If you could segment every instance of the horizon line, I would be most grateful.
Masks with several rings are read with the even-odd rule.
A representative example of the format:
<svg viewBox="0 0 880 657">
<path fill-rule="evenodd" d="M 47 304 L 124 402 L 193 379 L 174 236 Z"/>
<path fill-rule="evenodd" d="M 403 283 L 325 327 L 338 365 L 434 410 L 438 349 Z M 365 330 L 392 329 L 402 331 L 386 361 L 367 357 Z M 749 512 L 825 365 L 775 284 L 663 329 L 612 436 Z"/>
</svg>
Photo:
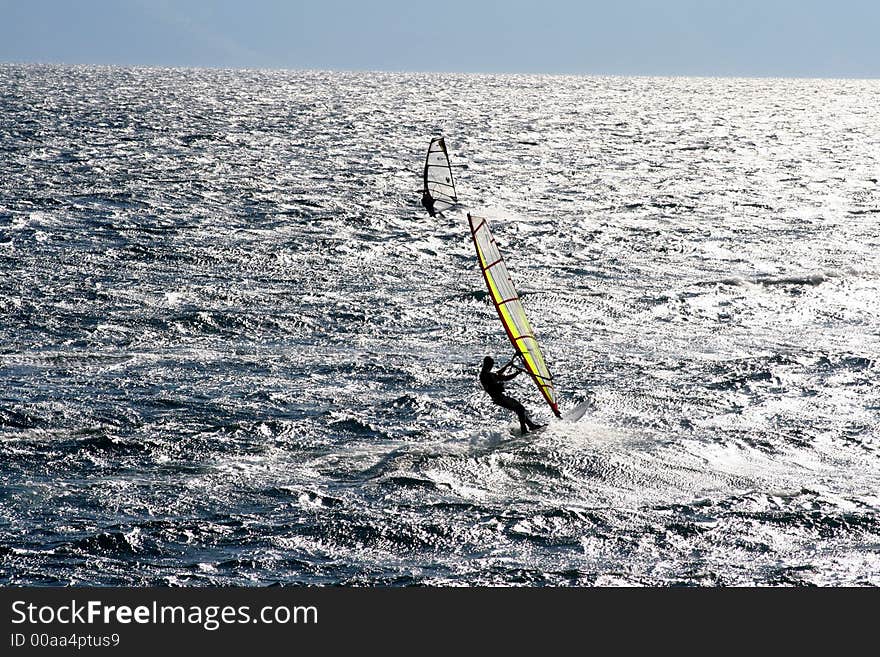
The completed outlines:
<svg viewBox="0 0 880 657">
<path fill-rule="evenodd" d="M 498 71 L 474 70 L 470 71 L 434 70 L 413 70 L 373 68 L 300 67 L 247 65 L 235 66 L 221 65 L 170 64 L 67 62 L 54 60 L 38 61 L 12 61 L 0 60 L 0 66 L 9 66 L 60 67 L 71 68 L 82 67 L 132 69 L 243 71 L 305 72 L 314 73 L 424 75 L 523 76 L 546 77 L 651 78 L 732 79 L 779 80 L 829 80 L 852 81 L 880 81 L 880 73 L 875 77 L 867 77 L 855 75 L 841 75 L 829 76 L 802 74 L 740 74 L 722 73 L 718 74 L 696 73 L 624 73 L 527 71 Z"/>
</svg>

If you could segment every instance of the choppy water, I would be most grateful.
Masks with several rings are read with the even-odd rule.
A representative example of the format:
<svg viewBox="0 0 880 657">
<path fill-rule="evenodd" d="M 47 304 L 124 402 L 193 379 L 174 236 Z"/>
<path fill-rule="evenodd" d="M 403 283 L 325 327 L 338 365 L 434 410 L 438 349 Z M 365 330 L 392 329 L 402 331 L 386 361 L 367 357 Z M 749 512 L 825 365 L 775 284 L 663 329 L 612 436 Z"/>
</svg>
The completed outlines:
<svg viewBox="0 0 880 657">
<path fill-rule="evenodd" d="M 880 369 L 880 81 L 544 77 L 39 67 L 5 65 L 0 74 L 0 584 L 209 584 L 880 585 Z M 482 355 L 511 355 L 484 291 L 462 213 L 429 220 L 419 205 L 420 169 L 428 139 L 445 133 L 468 210 L 489 217 L 554 371 L 565 409 L 592 399 L 593 410 L 577 424 L 552 427 L 531 440 L 509 439 L 513 416 L 489 404 L 475 379 Z M 538 417 L 547 415 L 535 388 L 518 379 L 514 391 Z"/>
</svg>

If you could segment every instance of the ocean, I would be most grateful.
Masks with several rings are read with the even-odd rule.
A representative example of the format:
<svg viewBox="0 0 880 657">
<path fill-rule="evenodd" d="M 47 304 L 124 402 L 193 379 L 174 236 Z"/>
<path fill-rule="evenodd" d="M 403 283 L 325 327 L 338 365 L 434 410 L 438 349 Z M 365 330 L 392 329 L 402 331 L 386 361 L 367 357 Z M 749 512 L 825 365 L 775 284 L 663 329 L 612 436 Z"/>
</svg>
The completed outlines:
<svg viewBox="0 0 880 657">
<path fill-rule="evenodd" d="M 841 80 L 584 77 L 40 66 L 6 64 L 0 75 L 0 585 L 155 586 L 879 586 L 880 565 L 880 81 Z M 484 287 L 465 213 L 488 218 L 554 376 L 563 411 L 589 401 L 590 411 L 577 423 L 554 422 L 535 436 L 514 437 L 514 414 L 491 404 L 476 380 L 483 355 L 504 363 L 514 353 Z M 433 219 L 420 206 L 422 168 L 429 139 L 445 135 L 462 206 Z M 539 422 L 552 417 L 536 387 L 523 376 L 507 386 Z"/>
</svg>

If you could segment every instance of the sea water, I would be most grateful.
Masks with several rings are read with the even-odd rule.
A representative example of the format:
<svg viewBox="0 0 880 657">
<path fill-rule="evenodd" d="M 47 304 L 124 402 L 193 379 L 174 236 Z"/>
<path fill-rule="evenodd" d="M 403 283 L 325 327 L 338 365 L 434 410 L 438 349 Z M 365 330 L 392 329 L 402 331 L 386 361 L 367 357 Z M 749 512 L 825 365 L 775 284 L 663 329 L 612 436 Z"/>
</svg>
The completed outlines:
<svg viewBox="0 0 880 657">
<path fill-rule="evenodd" d="M 61 585 L 736 585 L 880 585 L 880 360 L 880 85 L 879 81 L 516 76 L 75 67 L 2 65 L 0 80 L 0 584 Z M 487 295 L 467 227 L 467 211 L 488 218 L 556 380 L 562 411 L 588 401 L 591 409 L 577 424 L 556 423 L 529 440 L 510 436 L 516 417 L 488 401 L 476 379 L 484 354 L 504 363 L 513 352 Z M 462 208 L 431 219 L 419 205 L 424 154 L 431 136 L 446 135 Z M 507 386 L 540 422 L 551 416 L 536 387 L 523 376 Z"/>
</svg>

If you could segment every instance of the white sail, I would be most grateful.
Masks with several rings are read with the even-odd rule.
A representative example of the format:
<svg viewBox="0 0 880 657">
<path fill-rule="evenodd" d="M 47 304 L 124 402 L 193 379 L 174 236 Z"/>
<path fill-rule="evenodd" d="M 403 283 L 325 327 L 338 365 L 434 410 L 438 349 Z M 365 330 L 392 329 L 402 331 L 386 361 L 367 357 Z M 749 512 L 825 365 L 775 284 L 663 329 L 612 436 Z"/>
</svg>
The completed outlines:
<svg viewBox="0 0 880 657">
<path fill-rule="evenodd" d="M 429 195 L 433 201 L 433 209 L 439 213 L 447 210 L 458 203 L 450 161 L 443 136 L 431 139 L 427 153 L 423 175 L 423 195 Z"/>
</svg>

